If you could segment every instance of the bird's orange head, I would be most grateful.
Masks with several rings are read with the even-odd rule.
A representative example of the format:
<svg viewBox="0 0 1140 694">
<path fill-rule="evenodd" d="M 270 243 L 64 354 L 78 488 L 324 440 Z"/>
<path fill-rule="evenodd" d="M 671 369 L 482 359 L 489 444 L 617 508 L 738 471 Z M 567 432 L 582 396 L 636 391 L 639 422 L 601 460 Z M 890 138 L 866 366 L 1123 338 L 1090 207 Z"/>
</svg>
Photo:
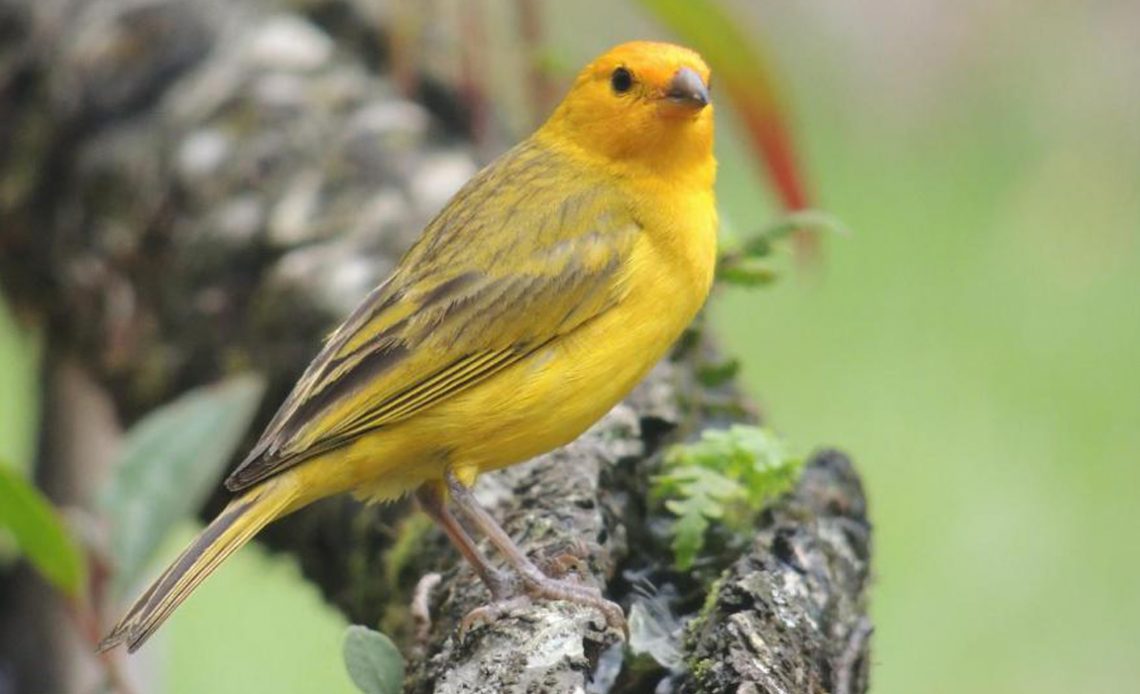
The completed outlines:
<svg viewBox="0 0 1140 694">
<path fill-rule="evenodd" d="M 694 169 L 693 173 L 712 173 L 713 111 L 709 94 L 710 70 L 698 54 L 686 48 L 666 43 L 635 41 L 616 46 L 587 65 L 579 74 L 569 92 L 543 128 L 543 132 L 571 141 L 590 154 L 599 155 L 616 163 L 639 165 L 660 173 L 675 173 L 678 169 Z"/>
</svg>

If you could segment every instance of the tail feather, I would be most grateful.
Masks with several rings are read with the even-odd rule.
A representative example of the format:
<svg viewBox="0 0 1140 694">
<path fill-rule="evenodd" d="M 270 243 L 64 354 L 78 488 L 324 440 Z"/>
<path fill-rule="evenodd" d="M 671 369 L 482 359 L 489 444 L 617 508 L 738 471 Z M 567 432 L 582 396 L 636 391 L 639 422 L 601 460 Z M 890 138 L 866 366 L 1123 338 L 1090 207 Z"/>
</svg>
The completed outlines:
<svg viewBox="0 0 1140 694">
<path fill-rule="evenodd" d="M 221 562 L 246 543 L 267 524 L 297 507 L 297 486 L 283 477 L 267 481 L 230 503 L 222 513 L 202 531 L 167 569 L 138 599 L 120 622 L 98 646 L 100 652 L 125 642 L 130 652 L 136 651 L 189 595 Z"/>
</svg>

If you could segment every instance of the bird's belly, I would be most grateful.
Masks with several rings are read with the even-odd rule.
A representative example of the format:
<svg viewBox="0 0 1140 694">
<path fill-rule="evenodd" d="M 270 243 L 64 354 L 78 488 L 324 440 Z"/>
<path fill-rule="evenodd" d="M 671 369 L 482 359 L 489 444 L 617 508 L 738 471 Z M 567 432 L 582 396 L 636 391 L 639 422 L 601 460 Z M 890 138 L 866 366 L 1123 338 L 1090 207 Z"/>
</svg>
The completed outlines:
<svg viewBox="0 0 1140 694">
<path fill-rule="evenodd" d="M 540 351 L 467 392 L 392 428 L 386 427 L 351 444 L 340 461 L 352 469 L 350 476 L 358 481 L 349 484 L 363 498 L 380 501 L 397 498 L 428 481 L 441 478 L 448 467 L 464 482 L 471 482 L 478 474 L 524 461 L 571 442 L 603 416 L 637 384 L 666 351 L 673 340 L 655 330 L 626 330 L 619 339 L 601 332 L 617 328 L 600 319 L 557 345 Z"/>
<path fill-rule="evenodd" d="M 463 424 L 452 428 L 439 438 L 451 441 L 450 462 L 461 475 L 467 469 L 468 476 L 520 462 L 571 442 L 623 399 L 666 353 L 696 313 L 704 299 L 704 287 L 693 287 L 677 282 L 675 276 L 667 283 L 658 282 L 654 287 L 638 287 L 627 295 L 621 310 L 611 310 L 506 371 L 433 412 L 433 420 Z"/>
<path fill-rule="evenodd" d="M 636 263 L 634 267 L 654 267 L 659 272 L 635 272 L 620 310 L 610 310 L 493 377 L 400 424 L 378 430 L 351 445 L 349 455 L 359 495 L 374 499 L 392 499 L 444 474 L 449 467 L 463 482 L 471 482 L 479 473 L 521 462 L 573 441 L 627 395 L 667 351 L 696 314 L 706 295 L 712 272 L 688 281 L 663 263 Z"/>
<path fill-rule="evenodd" d="M 459 474 L 473 474 L 517 463 L 569 443 L 604 415 L 627 394 L 666 351 L 673 339 L 655 330 L 619 330 L 607 321 L 599 320 L 553 347 L 542 350 L 446 408 L 453 411 L 443 417 L 449 421 L 467 423 L 466 427 L 452 430 L 442 438 L 451 440 L 451 462 Z"/>
</svg>

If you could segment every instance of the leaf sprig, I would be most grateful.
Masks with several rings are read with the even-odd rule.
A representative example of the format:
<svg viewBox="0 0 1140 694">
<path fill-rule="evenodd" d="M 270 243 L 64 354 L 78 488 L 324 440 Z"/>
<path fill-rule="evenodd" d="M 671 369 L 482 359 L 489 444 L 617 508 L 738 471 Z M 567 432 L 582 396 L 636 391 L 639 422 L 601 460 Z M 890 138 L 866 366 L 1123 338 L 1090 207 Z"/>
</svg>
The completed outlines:
<svg viewBox="0 0 1140 694">
<path fill-rule="evenodd" d="M 771 430 L 749 425 L 734 425 L 727 429 L 704 431 L 698 441 L 673 447 L 666 455 L 664 472 L 653 479 L 652 498 L 662 502 L 665 508 L 676 516 L 671 529 L 675 565 L 678 570 L 686 570 L 692 567 L 704 547 L 706 534 L 712 522 L 720 523 L 733 533 L 742 534 L 749 532 L 754 517 L 767 501 L 787 491 L 794 483 L 802 466 L 802 459 L 789 455 L 783 442 Z"/>
<path fill-rule="evenodd" d="M 765 286 L 774 282 L 778 275 L 771 259 L 777 242 L 803 229 L 846 235 L 850 233 L 846 226 L 834 216 L 821 211 L 808 209 L 786 214 L 742 242 L 729 238 L 722 245 L 726 247 L 718 259 L 717 280 L 726 284 L 747 287 Z"/>
</svg>

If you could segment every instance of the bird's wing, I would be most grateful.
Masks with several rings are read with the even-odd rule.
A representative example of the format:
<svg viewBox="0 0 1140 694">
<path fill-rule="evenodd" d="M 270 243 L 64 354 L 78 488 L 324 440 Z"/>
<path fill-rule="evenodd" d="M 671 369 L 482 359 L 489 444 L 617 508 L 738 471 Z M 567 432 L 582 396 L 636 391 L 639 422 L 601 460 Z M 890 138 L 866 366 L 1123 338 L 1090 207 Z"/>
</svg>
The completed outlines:
<svg viewBox="0 0 1140 694">
<path fill-rule="evenodd" d="M 245 460 L 225 482 L 230 490 L 242 489 L 310 457 L 339 446 L 367 432 L 407 418 L 477 384 L 606 311 L 622 297 L 621 269 L 640 230 L 619 192 L 583 171 L 579 173 L 567 159 L 532 143 L 522 143 L 468 183 L 430 225 L 388 281 L 372 292 L 325 344 Z"/>
</svg>

